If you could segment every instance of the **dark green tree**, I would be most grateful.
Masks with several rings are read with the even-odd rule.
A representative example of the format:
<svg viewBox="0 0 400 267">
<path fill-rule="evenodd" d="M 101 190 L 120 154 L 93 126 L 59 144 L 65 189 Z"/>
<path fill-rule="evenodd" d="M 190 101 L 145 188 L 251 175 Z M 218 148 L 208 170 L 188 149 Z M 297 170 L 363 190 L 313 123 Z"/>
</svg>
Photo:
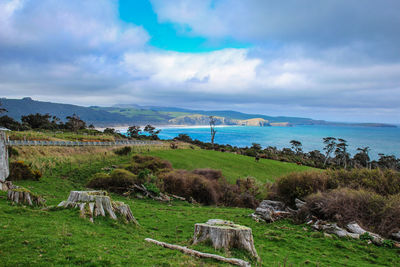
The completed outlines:
<svg viewBox="0 0 400 267">
<path fill-rule="evenodd" d="M 21 119 L 22 123 L 28 126 L 32 129 L 57 129 L 58 127 L 57 123 L 53 123 L 53 122 L 49 120 L 53 117 L 52 116 L 48 114 L 41 114 L 38 113 L 34 114 L 30 114 L 25 116 L 21 116 Z"/>
<path fill-rule="evenodd" d="M 0 117 L 0 126 L 14 131 L 27 130 L 27 128 L 22 126 L 19 122 L 10 117 L 5 115 L 5 116 Z"/>
<path fill-rule="evenodd" d="M 346 140 L 339 138 L 338 141 L 339 143 L 336 144 L 336 147 L 335 154 L 338 161 L 338 165 L 341 166 L 343 163 L 344 168 L 347 168 L 347 163 L 349 158 L 349 154 L 347 151 L 347 149 L 348 145 Z"/>
<path fill-rule="evenodd" d="M 73 116 L 68 116 L 66 117 L 67 121 L 65 125 L 66 128 L 72 131 L 76 132 L 79 130 L 85 129 L 86 127 L 86 123 L 82 120 L 81 120 L 79 116 L 75 114 L 71 115 Z"/>
<path fill-rule="evenodd" d="M 140 134 L 142 130 L 141 130 L 140 126 L 139 126 L 133 125 L 135 126 L 130 126 L 127 131 L 127 133 L 129 137 L 138 139 L 142 136 Z"/>
<path fill-rule="evenodd" d="M 145 126 L 144 131 L 148 133 L 149 134 L 151 139 L 154 140 L 159 140 L 158 134 L 162 131 L 160 130 L 156 130 L 156 128 L 149 124 Z"/>
<path fill-rule="evenodd" d="M 103 130 L 103 133 L 107 134 L 112 135 L 116 134 L 116 132 L 114 128 L 107 128 Z"/>
<path fill-rule="evenodd" d="M 368 168 L 370 165 L 370 159 L 369 155 L 370 149 L 367 145 L 367 147 L 359 148 L 357 148 L 358 153 L 354 155 L 353 160 L 359 162 L 366 168 Z"/>
<path fill-rule="evenodd" d="M 291 147 L 295 152 L 298 156 L 302 151 L 302 143 L 300 141 L 294 140 L 292 140 L 290 141 Z"/>
<path fill-rule="evenodd" d="M 325 151 L 325 158 L 323 166 L 325 167 L 326 164 L 328 159 L 329 159 L 331 153 L 335 150 L 336 144 L 336 138 L 332 137 L 325 137 L 327 138 L 323 138 L 323 142 L 325 145 L 326 146 L 322 149 Z"/>
</svg>

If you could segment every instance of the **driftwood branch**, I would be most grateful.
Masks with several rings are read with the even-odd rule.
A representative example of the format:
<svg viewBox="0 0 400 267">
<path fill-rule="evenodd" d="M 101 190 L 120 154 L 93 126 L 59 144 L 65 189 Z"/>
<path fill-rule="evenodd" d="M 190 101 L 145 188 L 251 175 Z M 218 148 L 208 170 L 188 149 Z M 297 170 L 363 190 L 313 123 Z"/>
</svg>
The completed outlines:
<svg viewBox="0 0 400 267">
<path fill-rule="evenodd" d="M 181 246 L 167 243 L 158 241 L 150 238 L 146 238 L 145 241 L 167 248 L 175 250 L 178 250 L 186 254 L 202 258 L 209 258 L 228 263 L 239 266 L 246 267 L 251 267 L 250 263 L 240 259 L 232 258 L 226 258 L 222 256 L 217 255 L 208 253 L 204 253 Z"/>
</svg>

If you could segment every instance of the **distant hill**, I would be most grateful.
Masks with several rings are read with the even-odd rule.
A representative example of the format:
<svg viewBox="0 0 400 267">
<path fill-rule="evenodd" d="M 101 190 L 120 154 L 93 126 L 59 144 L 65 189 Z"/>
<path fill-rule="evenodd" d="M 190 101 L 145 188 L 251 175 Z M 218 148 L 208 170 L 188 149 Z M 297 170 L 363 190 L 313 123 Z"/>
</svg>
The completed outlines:
<svg viewBox="0 0 400 267">
<path fill-rule="evenodd" d="M 102 110 L 96 110 L 91 108 L 68 104 L 63 104 L 31 100 L 31 98 L 15 99 L 10 99 L 2 98 L 0 100 L 3 107 L 7 109 L 7 115 L 17 120 L 20 120 L 21 116 L 36 113 L 55 115 L 65 122 L 65 118 L 75 113 L 82 119 L 89 124 L 92 124 L 100 126 L 117 123 L 128 123 L 129 119 L 126 117 L 119 114 L 109 112 Z"/>
<path fill-rule="evenodd" d="M 223 111 L 216 111 L 194 110 L 172 107 L 146 106 L 141 106 L 134 104 L 127 104 L 115 105 L 111 107 L 100 107 L 96 106 L 86 107 L 76 105 L 37 101 L 28 97 L 21 99 L 14 99 L 0 98 L 2 106 L 8 110 L 7 115 L 19 121 L 21 116 L 36 113 L 55 115 L 65 122 L 65 117 L 75 114 L 88 123 L 100 127 L 153 124 L 154 125 L 208 125 L 208 116 L 213 116 L 217 117 L 217 124 L 234 125 L 263 126 L 283 126 L 306 125 L 360 126 L 379 127 L 396 127 L 395 125 L 376 123 L 342 123 L 328 122 L 321 120 L 315 120 L 308 118 L 280 116 L 276 117 L 259 114 L 248 114 L 240 112 L 227 110 Z"/>
</svg>

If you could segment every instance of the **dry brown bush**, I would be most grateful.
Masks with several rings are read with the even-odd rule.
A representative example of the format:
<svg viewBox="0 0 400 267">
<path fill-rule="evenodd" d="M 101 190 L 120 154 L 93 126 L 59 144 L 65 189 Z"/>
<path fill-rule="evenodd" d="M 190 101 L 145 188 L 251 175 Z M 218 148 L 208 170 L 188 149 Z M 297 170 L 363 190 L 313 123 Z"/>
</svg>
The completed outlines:
<svg viewBox="0 0 400 267">
<path fill-rule="evenodd" d="M 389 196 L 383 196 L 371 191 L 350 189 L 348 188 L 340 188 L 328 192 L 312 194 L 305 199 L 307 203 L 302 209 L 302 214 L 311 214 L 319 218 L 338 222 L 341 226 L 354 221 L 360 224 L 364 228 L 381 235 L 387 237 L 392 233 L 400 230 L 400 194 Z"/>
<path fill-rule="evenodd" d="M 166 192 L 184 197 L 188 199 L 192 198 L 198 202 L 208 205 L 220 205 L 241 207 L 256 208 L 262 198 L 261 195 L 261 187 L 254 178 L 238 179 L 235 185 L 228 183 L 222 175 L 218 178 L 220 171 L 211 170 L 207 169 L 206 171 L 204 170 L 185 171 L 187 170 L 176 170 L 161 175 L 160 179 L 163 185 L 161 190 Z"/>
<path fill-rule="evenodd" d="M 207 168 L 205 169 L 196 169 L 192 171 L 192 173 L 201 175 L 209 179 L 210 180 L 218 180 L 222 178 L 223 176 L 221 171 L 220 170 L 216 170 Z"/>
<path fill-rule="evenodd" d="M 373 170 L 363 169 L 354 169 L 352 170 L 330 170 L 323 172 L 310 172 L 292 173 L 278 179 L 274 185 L 270 195 L 285 202 L 290 205 L 293 205 L 295 198 L 301 199 L 311 194 L 318 192 L 323 192 L 341 187 L 344 187 L 354 189 L 365 189 L 384 196 L 398 194 L 400 193 L 400 173 L 390 170 L 381 170 L 377 169 Z"/>
<path fill-rule="evenodd" d="M 197 174 L 184 170 L 176 170 L 160 175 L 163 182 L 163 186 L 162 190 L 169 193 L 178 195 L 184 197 L 188 200 L 192 197 L 196 201 L 207 205 L 218 204 L 219 195 L 218 194 L 219 190 L 219 186 L 218 182 L 214 181 L 208 179 L 204 176 Z"/>
</svg>

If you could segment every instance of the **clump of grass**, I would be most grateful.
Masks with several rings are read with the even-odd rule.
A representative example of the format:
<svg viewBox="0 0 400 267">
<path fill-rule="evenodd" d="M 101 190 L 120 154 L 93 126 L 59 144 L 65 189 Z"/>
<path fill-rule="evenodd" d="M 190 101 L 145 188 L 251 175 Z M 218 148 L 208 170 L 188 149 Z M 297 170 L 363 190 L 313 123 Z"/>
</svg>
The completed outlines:
<svg viewBox="0 0 400 267">
<path fill-rule="evenodd" d="M 132 148 L 129 146 L 124 146 L 124 147 L 117 149 L 113 150 L 114 153 L 121 156 L 123 155 L 127 155 L 131 153 L 132 152 Z"/>
<path fill-rule="evenodd" d="M 128 170 L 135 174 L 140 174 L 138 173 L 146 169 L 151 171 L 152 173 L 156 174 L 158 173 L 167 171 L 172 170 L 172 166 L 170 162 L 169 161 L 160 159 L 161 158 L 145 155 L 141 155 L 137 154 L 133 156 L 133 163 L 126 167 Z"/>
<path fill-rule="evenodd" d="M 91 178 L 87 184 L 87 187 L 95 189 L 101 189 L 106 190 L 111 192 L 120 193 L 127 192 L 125 191 L 136 183 L 136 178 L 137 176 L 126 170 L 122 169 L 115 169 L 111 174 L 103 173 L 97 173 Z"/>
</svg>

